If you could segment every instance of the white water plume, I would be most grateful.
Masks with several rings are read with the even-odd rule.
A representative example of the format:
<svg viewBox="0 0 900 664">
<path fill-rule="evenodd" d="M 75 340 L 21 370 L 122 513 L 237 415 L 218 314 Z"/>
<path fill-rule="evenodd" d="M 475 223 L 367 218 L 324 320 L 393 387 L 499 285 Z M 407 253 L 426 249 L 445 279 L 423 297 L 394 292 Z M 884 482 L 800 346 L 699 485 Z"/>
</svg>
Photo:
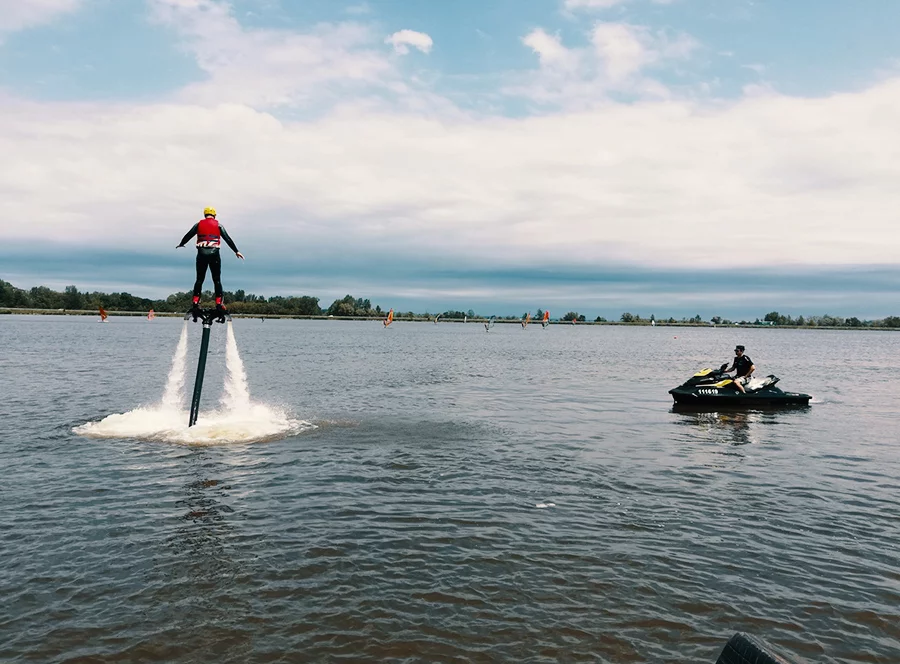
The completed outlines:
<svg viewBox="0 0 900 664">
<path fill-rule="evenodd" d="M 226 370 L 225 391 L 222 401 L 224 406 L 230 411 L 244 411 L 250 408 L 250 397 L 246 374 L 237 346 L 236 340 L 233 331 L 232 323 L 228 322 L 227 326 L 226 343 Z"/>
<path fill-rule="evenodd" d="M 184 321 L 178 344 L 172 362 L 161 404 L 162 407 L 171 410 L 177 410 L 184 399 L 184 390 L 187 348 L 188 332 L 188 321 Z"/>
<path fill-rule="evenodd" d="M 185 322 L 173 359 L 162 399 L 154 406 L 140 407 L 122 414 L 112 414 L 96 422 L 89 422 L 72 429 L 75 433 L 94 438 L 132 438 L 198 445 L 210 445 L 240 442 L 256 442 L 280 439 L 316 427 L 311 423 L 293 418 L 284 410 L 251 402 L 247 378 L 230 322 L 226 327 L 226 375 L 220 410 L 204 411 L 201 404 L 200 414 L 195 425 L 188 428 L 189 412 L 184 406 L 188 326 Z"/>
</svg>

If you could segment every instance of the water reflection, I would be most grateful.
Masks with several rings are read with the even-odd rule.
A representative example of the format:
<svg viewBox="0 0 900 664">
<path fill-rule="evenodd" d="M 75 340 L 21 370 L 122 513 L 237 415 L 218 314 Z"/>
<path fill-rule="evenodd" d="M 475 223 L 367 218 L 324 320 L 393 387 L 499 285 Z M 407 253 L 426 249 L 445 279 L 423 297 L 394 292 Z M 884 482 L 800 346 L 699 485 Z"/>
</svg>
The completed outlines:
<svg viewBox="0 0 900 664">
<path fill-rule="evenodd" d="M 722 442 L 737 446 L 741 446 L 759 442 L 758 426 L 763 420 L 764 414 L 750 411 L 721 411 L 717 410 L 703 411 L 683 411 L 672 409 L 682 417 L 680 423 L 698 427 L 714 442 Z"/>
<path fill-rule="evenodd" d="M 218 472 L 217 464 L 211 462 L 207 451 L 197 450 L 188 458 L 189 470 L 188 480 L 181 489 L 182 498 L 176 501 L 175 505 L 178 511 L 179 524 L 169 544 L 181 554 L 188 557 L 191 567 L 205 574 L 221 574 L 222 567 L 230 565 L 230 557 L 226 543 L 235 534 L 232 522 L 234 509 L 227 504 L 231 489 L 229 483 L 217 478 Z"/>
<path fill-rule="evenodd" d="M 212 448 L 197 448 L 181 458 L 180 486 L 175 489 L 175 500 L 167 506 L 168 518 L 173 527 L 166 542 L 167 554 L 155 570 L 164 576 L 150 584 L 149 604 L 160 609 L 159 622 L 178 625 L 178 639 L 171 643 L 160 643 L 166 637 L 154 637 L 151 641 L 159 651 L 150 650 L 141 661 L 248 661 L 252 643 L 249 632 L 234 618 L 238 615 L 246 615 L 251 611 L 247 599 L 235 591 L 235 583 L 245 563 L 239 543 L 241 533 L 236 520 L 241 516 L 228 503 L 235 504 L 228 467 L 220 463 L 219 451 Z"/>
</svg>

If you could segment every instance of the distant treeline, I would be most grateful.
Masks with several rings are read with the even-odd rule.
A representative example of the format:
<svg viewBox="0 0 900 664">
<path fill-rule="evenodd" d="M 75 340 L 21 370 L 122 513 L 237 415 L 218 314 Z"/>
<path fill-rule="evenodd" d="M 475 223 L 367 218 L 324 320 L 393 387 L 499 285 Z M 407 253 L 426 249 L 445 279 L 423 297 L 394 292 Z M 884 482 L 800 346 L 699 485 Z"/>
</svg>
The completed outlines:
<svg viewBox="0 0 900 664">
<path fill-rule="evenodd" d="M 34 287 L 29 290 L 20 289 L 0 279 L 0 307 L 66 310 L 96 310 L 101 307 L 110 312 L 121 311 L 135 312 L 153 310 L 157 312 L 184 313 L 191 307 L 192 296 L 191 292 L 177 292 L 163 299 L 141 298 L 125 292 L 109 293 L 80 291 L 75 285 L 67 286 L 62 293 L 43 286 Z M 239 290 L 234 292 L 225 292 L 224 299 L 232 313 L 283 315 L 323 315 L 317 298 L 308 296 L 290 297 L 279 296 L 267 298 Z M 203 302 L 213 305 L 214 297 L 212 292 L 205 291 L 202 295 Z"/>
<path fill-rule="evenodd" d="M 110 312 L 145 312 L 151 309 L 159 313 L 184 313 L 190 308 L 192 300 L 191 292 L 177 292 L 163 299 L 142 298 L 123 292 L 119 293 L 83 292 L 73 285 L 60 292 L 39 285 L 27 291 L 0 279 L 0 307 L 9 308 L 80 311 L 104 309 Z M 280 296 L 266 297 L 238 290 L 225 292 L 224 298 L 230 311 L 236 314 L 286 316 L 324 316 L 364 318 L 383 318 L 387 313 L 379 304 L 373 307 L 369 299 L 355 298 L 349 294 L 335 301 L 325 310 L 320 307 L 319 298 L 310 296 Z M 791 318 L 773 310 L 761 319 L 733 321 L 719 316 L 704 321 L 699 314 L 691 318 L 657 318 L 654 314 L 646 318 L 629 312 L 623 313 L 617 323 L 636 325 L 765 325 L 815 327 L 879 327 L 900 328 L 900 316 L 892 316 L 879 320 L 864 320 L 827 315 Z M 395 319 L 429 320 L 439 315 L 443 319 L 473 319 L 490 317 L 470 310 L 464 311 L 451 310 L 432 313 L 394 312 Z M 587 322 L 586 316 L 575 311 L 570 311 L 555 320 L 565 322 Z M 211 306 L 214 299 L 212 291 L 204 291 L 202 298 L 204 303 Z M 515 321 L 524 320 L 528 314 L 524 313 L 519 316 L 496 317 L 498 320 Z M 532 323 L 539 323 L 545 313 L 541 308 L 532 315 Z M 606 323 L 608 319 L 598 316 L 593 322 Z"/>
<path fill-rule="evenodd" d="M 657 319 L 652 315 L 647 319 L 643 319 L 638 315 L 627 312 L 622 314 L 620 319 L 622 323 L 669 324 L 680 324 L 685 323 L 701 325 L 709 324 L 716 325 L 755 325 L 809 327 L 848 327 L 852 328 L 875 327 L 900 328 L 900 316 L 889 316 L 883 319 L 871 320 L 862 320 L 856 317 L 849 317 L 833 316 L 828 314 L 822 315 L 800 316 L 793 318 L 789 315 L 783 315 L 775 311 L 766 314 L 762 319 L 748 320 L 732 320 L 718 316 L 714 316 L 708 321 L 703 320 L 699 315 L 689 318 L 684 318 L 677 320 L 673 318 L 663 319 Z"/>
</svg>

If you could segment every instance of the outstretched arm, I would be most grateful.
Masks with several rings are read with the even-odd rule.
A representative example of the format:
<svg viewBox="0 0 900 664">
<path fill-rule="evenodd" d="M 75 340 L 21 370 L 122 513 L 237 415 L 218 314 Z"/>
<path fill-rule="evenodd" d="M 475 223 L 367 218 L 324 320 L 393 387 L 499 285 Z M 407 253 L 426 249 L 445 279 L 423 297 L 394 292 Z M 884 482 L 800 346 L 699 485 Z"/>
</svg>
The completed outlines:
<svg viewBox="0 0 900 664">
<path fill-rule="evenodd" d="M 242 259 L 244 258 L 237 248 L 234 242 L 225 229 L 220 223 L 219 228 L 222 239 L 224 239 L 227 244 L 235 253 L 238 257 Z"/>
<path fill-rule="evenodd" d="M 190 239 L 196 235 L 199 227 L 199 222 L 197 222 L 185 235 L 182 239 L 180 243 L 176 248 L 180 248 L 184 246 Z"/>
</svg>

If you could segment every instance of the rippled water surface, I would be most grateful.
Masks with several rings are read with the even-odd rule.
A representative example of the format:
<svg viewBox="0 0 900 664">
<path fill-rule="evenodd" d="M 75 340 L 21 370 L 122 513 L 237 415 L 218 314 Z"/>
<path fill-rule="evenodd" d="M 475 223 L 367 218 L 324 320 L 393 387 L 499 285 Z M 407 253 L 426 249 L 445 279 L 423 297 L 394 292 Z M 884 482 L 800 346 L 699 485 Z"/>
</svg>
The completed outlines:
<svg viewBox="0 0 900 664">
<path fill-rule="evenodd" d="M 900 662 L 900 558 L 898 392 L 900 334 L 878 332 L 540 326 L 434 324 L 239 320 L 233 324 L 252 400 L 316 426 L 273 441 L 196 446 L 137 437 L 96 439 L 75 434 L 73 428 L 160 401 L 181 331 L 182 321 L 113 318 L 103 326 L 91 318 L 0 316 L 0 561 L 0 662 L 198 662 L 358 661 L 553 662 L 714 662 L 725 641 L 739 629 L 767 639 L 785 656 L 813 662 Z M 667 391 L 698 369 L 730 360 L 734 343 L 744 343 L 760 374 L 776 373 L 785 389 L 809 392 L 816 398 L 807 410 L 748 413 L 675 413 Z M 214 327 L 203 405 L 211 413 L 223 395 L 226 335 Z M 201 327 L 189 330 L 188 371 L 195 365 Z"/>
</svg>

